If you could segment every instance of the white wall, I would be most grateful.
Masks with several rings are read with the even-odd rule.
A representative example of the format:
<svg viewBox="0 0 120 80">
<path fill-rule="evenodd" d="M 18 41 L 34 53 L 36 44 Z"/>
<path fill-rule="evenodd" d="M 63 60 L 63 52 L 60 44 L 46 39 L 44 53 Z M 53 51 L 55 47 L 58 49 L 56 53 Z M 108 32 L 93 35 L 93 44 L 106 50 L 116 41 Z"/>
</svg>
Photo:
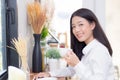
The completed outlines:
<svg viewBox="0 0 120 80">
<path fill-rule="evenodd" d="M 32 67 L 32 58 L 33 44 L 33 38 L 32 34 L 31 27 L 32 26 L 28 25 L 27 19 L 27 15 L 26 10 L 27 9 L 26 4 L 29 2 L 27 1 L 32 2 L 35 0 L 17 0 L 18 14 L 18 36 L 21 36 L 27 38 L 28 46 L 28 62 L 31 69 Z"/>
<path fill-rule="evenodd" d="M 105 30 L 105 0 L 83 0 L 83 7 L 86 8 L 91 9 L 96 15 L 100 23 L 104 30 Z"/>
<path fill-rule="evenodd" d="M 113 50 L 113 59 L 114 65 L 115 65 L 119 66 L 119 70 L 120 70 L 120 42 L 119 44 L 120 40 L 120 36 L 119 38 L 120 32 L 120 0 L 113 0 L 115 1 L 111 0 L 106 0 L 106 29 L 107 35 L 111 43 Z"/>
</svg>

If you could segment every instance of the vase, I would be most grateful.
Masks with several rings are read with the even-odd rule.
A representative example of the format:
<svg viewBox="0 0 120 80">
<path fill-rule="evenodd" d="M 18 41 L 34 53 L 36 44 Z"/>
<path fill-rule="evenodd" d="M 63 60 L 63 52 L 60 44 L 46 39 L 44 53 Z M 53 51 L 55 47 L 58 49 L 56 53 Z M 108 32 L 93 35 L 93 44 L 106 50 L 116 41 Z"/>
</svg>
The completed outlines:
<svg viewBox="0 0 120 80">
<path fill-rule="evenodd" d="M 24 80 L 30 80 L 30 71 L 27 60 L 27 56 L 20 56 L 20 62 L 19 66 L 22 71 L 26 74 L 25 77 L 26 79 Z"/>
<path fill-rule="evenodd" d="M 33 50 L 32 63 L 32 69 L 34 73 L 37 73 L 42 72 L 42 53 L 40 43 L 41 34 L 33 34 L 35 43 L 34 46 Z"/>
</svg>

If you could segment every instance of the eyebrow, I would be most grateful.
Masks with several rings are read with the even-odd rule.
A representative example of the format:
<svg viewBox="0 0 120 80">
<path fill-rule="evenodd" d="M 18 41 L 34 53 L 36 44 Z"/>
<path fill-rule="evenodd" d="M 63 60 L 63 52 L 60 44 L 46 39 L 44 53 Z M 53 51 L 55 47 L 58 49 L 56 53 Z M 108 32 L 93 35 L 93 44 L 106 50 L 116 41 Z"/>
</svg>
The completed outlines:
<svg viewBox="0 0 120 80">
<path fill-rule="evenodd" d="M 79 21 L 76 23 L 81 23 L 83 21 Z M 74 25 L 73 23 L 72 25 Z"/>
</svg>

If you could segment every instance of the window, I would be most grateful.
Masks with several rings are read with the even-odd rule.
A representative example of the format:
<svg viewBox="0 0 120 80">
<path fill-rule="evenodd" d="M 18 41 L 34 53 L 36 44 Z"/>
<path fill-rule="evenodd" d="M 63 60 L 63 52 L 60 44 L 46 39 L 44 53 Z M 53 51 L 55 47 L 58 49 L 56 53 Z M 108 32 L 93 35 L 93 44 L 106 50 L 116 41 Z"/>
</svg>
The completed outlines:
<svg viewBox="0 0 120 80">
<path fill-rule="evenodd" d="M 7 78 L 7 68 L 9 65 L 18 66 L 18 56 L 15 51 L 7 47 L 8 46 L 12 46 L 10 41 L 12 40 L 10 39 L 17 37 L 17 31 L 18 33 L 17 26 L 17 15 L 15 14 L 17 9 L 16 8 L 16 0 L 11 0 L 13 1 L 7 0 L 0 0 L 0 80 L 6 80 Z"/>
<path fill-rule="evenodd" d="M 6 24 L 5 19 L 5 7 L 4 0 L 1 0 L 0 3 L 0 73 L 1 73 L 8 68 L 5 66 L 7 65 L 6 56 L 6 27 L 5 22 Z"/>
</svg>

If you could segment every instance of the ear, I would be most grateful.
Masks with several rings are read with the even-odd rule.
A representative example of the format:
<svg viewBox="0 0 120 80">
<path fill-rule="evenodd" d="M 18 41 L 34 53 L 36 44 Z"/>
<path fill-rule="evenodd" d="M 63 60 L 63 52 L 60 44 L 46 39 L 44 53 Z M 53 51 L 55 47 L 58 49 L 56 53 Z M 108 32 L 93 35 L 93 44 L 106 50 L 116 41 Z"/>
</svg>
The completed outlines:
<svg viewBox="0 0 120 80">
<path fill-rule="evenodd" d="M 93 30 L 94 29 L 96 24 L 95 24 L 94 20 L 91 24 L 91 29 Z"/>
</svg>

